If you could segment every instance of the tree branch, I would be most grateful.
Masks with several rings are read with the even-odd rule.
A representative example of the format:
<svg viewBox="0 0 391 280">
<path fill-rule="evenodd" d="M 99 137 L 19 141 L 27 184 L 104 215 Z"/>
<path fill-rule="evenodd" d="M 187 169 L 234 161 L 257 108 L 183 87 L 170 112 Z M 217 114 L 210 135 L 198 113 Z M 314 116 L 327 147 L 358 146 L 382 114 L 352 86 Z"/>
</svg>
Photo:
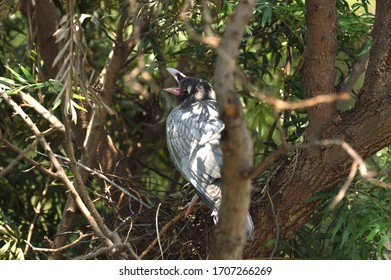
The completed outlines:
<svg viewBox="0 0 391 280">
<path fill-rule="evenodd" d="M 307 25 L 306 38 L 306 47 L 304 55 L 304 60 L 303 77 L 305 94 L 306 98 L 312 98 L 321 94 L 334 95 L 335 72 L 334 66 L 337 50 L 337 39 L 338 19 L 335 1 L 323 0 L 308 0 L 306 3 L 306 21 Z M 336 103 L 329 103 L 327 104 L 321 104 L 307 109 L 309 124 L 306 133 L 307 141 L 319 140 L 320 134 L 330 121 L 332 116 L 336 110 Z"/>
<path fill-rule="evenodd" d="M 245 230 L 250 200 L 251 182 L 242 175 L 243 170 L 250 168 L 252 164 L 253 152 L 253 146 L 250 135 L 243 123 L 243 114 L 240 103 L 237 97 L 233 92 L 234 78 L 234 71 L 237 57 L 239 52 L 239 48 L 246 26 L 252 15 L 252 11 L 256 3 L 256 0 L 246 1 L 239 1 L 237 9 L 230 17 L 227 27 L 217 51 L 218 55 L 216 64 L 215 75 L 215 87 L 222 119 L 225 125 L 225 139 L 222 140 L 221 147 L 223 152 L 224 162 L 222 168 L 222 183 L 223 187 L 222 196 L 222 202 L 219 214 L 219 220 L 213 238 L 211 259 L 241 259 L 244 245 L 246 241 Z"/>
</svg>

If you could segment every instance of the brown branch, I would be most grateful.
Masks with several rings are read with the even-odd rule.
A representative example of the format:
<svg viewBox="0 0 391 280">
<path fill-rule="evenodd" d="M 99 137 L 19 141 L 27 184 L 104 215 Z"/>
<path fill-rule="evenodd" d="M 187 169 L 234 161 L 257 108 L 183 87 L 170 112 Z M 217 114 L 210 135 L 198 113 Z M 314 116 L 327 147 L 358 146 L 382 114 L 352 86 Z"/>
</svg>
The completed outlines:
<svg viewBox="0 0 391 280">
<path fill-rule="evenodd" d="M 381 182 L 373 178 L 373 174 L 369 172 L 363 159 L 358 152 L 353 149 L 347 142 L 340 140 L 334 139 L 315 141 L 310 143 L 294 145 L 287 145 L 283 146 L 268 156 L 256 166 L 248 171 L 244 171 L 243 174 L 246 178 L 252 179 L 255 177 L 266 168 L 279 157 L 291 151 L 295 151 L 304 149 L 308 149 L 314 146 L 324 147 L 333 146 L 339 146 L 344 149 L 346 153 L 350 156 L 353 161 L 350 173 L 354 173 L 349 175 L 349 183 L 345 183 L 344 186 L 350 184 L 358 169 L 362 178 L 367 181 L 379 186 L 390 189 L 391 185 L 384 182 Z M 338 203 L 343 195 L 340 194 L 338 199 L 333 203 Z M 342 187 L 343 189 L 347 187 Z"/>
<path fill-rule="evenodd" d="M 305 2 L 306 6 L 306 22 L 307 26 L 306 37 L 306 47 L 304 57 L 303 78 L 305 94 L 306 98 L 312 98 L 322 94 L 333 94 L 334 91 L 335 75 L 334 65 L 337 51 L 337 40 L 338 18 L 335 1 L 323 0 L 309 0 Z M 333 115 L 336 111 L 336 103 L 329 103 L 317 105 L 307 109 L 309 125 L 306 132 L 306 137 L 309 142 L 319 140 L 320 134 L 330 121 Z"/>
<path fill-rule="evenodd" d="M 81 232 L 79 232 L 79 236 L 77 239 L 70 243 L 64 246 L 57 248 L 54 249 L 50 248 L 42 248 L 33 246 L 28 240 L 23 241 L 34 251 L 41 252 L 45 252 L 54 253 L 59 251 L 63 251 L 71 248 L 81 242 L 87 237 L 92 237 L 93 235 L 92 233 L 84 234 Z"/>
<path fill-rule="evenodd" d="M 344 92 L 350 93 L 352 90 L 357 81 L 364 72 L 365 72 L 367 63 L 369 58 L 369 52 L 357 57 L 354 62 L 348 74 L 339 86 L 339 91 Z M 362 47 L 363 49 L 368 43 L 369 45 L 369 42 L 365 42 Z"/>
<path fill-rule="evenodd" d="M 253 149 L 251 138 L 243 122 L 243 114 L 240 103 L 237 97 L 233 92 L 235 62 L 239 52 L 239 48 L 246 26 L 252 15 L 252 11 L 257 1 L 253 0 L 251 1 L 240 1 L 234 14 L 230 15 L 226 30 L 217 50 L 218 57 L 217 57 L 215 73 L 215 88 L 220 110 L 222 113 L 222 119 L 225 125 L 226 138 L 221 144 L 224 159 L 222 169 L 222 182 L 223 186 L 222 197 L 222 202 L 219 214 L 219 221 L 213 236 L 211 255 L 211 259 L 241 259 L 243 250 L 246 240 L 245 232 L 246 226 L 246 218 L 248 211 L 250 199 L 251 183 L 249 179 L 244 178 L 241 173 L 252 165 Z"/>
<path fill-rule="evenodd" d="M 71 132 L 71 121 L 66 109 L 62 109 L 65 129 L 65 147 L 67 154 L 70 159 L 70 165 L 74 178 L 74 186 L 94 220 L 100 231 L 107 239 L 112 240 L 112 233 L 105 224 L 102 217 L 101 217 L 88 193 L 87 189 L 85 185 L 79 169 L 77 165 L 77 161 L 75 155 L 72 139 Z M 65 95 L 63 95 L 62 102 L 62 106 L 67 106 L 67 103 L 65 101 Z"/>
<path fill-rule="evenodd" d="M 122 243 L 118 244 L 114 244 L 108 247 L 102 248 L 86 255 L 75 258 L 75 260 L 83 260 L 96 258 L 97 256 L 115 251 L 119 254 L 124 253 L 122 252 L 127 251 L 133 258 L 137 260 L 138 256 L 137 255 L 133 249 L 130 244 L 125 243 Z"/>
<path fill-rule="evenodd" d="M 336 95 L 335 94 L 329 95 L 331 94 L 321 94 L 304 100 L 298 101 L 284 101 L 280 99 L 260 93 L 254 93 L 255 97 L 265 102 L 274 108 L 278 112 L 286 110 L 293 110 L 306 109 L 323 104 L 327 104 L 334 103 L 337 101 L 345 101 L 350 99 L 350 95 L 346 92 L 342 92 Z"/>
<path fill-rule="evenodd" d="M 30 144 L 27 148 L 22 151 L 7 140 L 0 133 L 0 140 L 4 145 L 7 148 L 17 153 L 19 155 L 14 159 L 5 167 L 0 171 L 0 177 L 4 177 L 7 173 L 11 172 L 14 167 L 22 160 L 24 159 L 35 167 L 41 172 L 47 175 L 52 177 L 56 177 L 56 174 L 45 168 L 39 163 L 30 158 L 27 154 L 37 146 L 38 142 L 37 140 L 34 140 L 34 142 Z"/>
<path fill-rule="evenodd" d="M 34 98 L 30 95 L 23 92 L 24 91 L 19 91 L 17 95 L 30 107 L 34 110 L 51 124 L 52 128 L 51 127 L 51 132 L 55 131 L 59 131 L 63 133 L 64 133 L 65 129 L 64 126 L 59 119 L 43 106 Z M 48 132 L 42 134 L 47 135 Z"/>
<path fill-rule="evenodd" d="M 122 192 L 128 196 L 141 204 L 149 209 L 152 207 L 150 206 L 132 194 L 124 188 L 118 184 L 111 180 L 105 175 L 98 171 L 90 168 L 86 166 L 79 162 L 76 162 L 76 165 L 81 168 L 84 169 L 89 172 L 90 175 L 95 175 L 105 181 L 109 184 L 115 187 Z M 70 158 L 65 157 L 55 154 L 56 157 L 66 162 L 70 162 Z"/>
</svg>

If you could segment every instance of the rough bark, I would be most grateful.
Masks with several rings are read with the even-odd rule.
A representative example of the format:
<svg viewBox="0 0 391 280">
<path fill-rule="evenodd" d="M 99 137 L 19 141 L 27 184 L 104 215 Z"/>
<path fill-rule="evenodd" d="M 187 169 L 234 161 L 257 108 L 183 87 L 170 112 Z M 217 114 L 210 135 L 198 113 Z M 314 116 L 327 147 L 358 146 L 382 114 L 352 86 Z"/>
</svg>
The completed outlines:
<svg viewBox="0 0 391 280">
<path fill-rule="evenodd" d="M 267 256 L 271 249 L 265 246 L 265 240 L 276 238 L 276 224 L 278 224 L 280 238 L 285 239 L 291 237 L 300 226 L 307 222 L 317 202 L 304 202 L 305 200 L 314 196 L 315 192 L 326 191 L 336 187 L 345 179 L 349 171 L 352 160 L 339 146 L 322 147 L 318 154 L 314 154 L 306 150 L 301 151 L 296 161 L 288 163 L 284 169 L 272 181 L 269 187 L 276 215 L 272 214 L 270 203 L 266 203 L 253 211 L 257 213 L 255 217 L 256 235 L 255 240 L 245 249 L 245 257 L 250 258 Z M 364 85 L 355 107 L 350 111 L 341 115 L 325 128 L 320 135 L 322 139 L 338 139 L 346 141 L 364 158 L 368 157 L 384 147 L 391 145 L 391 100 L 388 92 L 391 87 L 391 58 L 390 54 L 391 50 L 391 4 L 387 1 L 376 1 L 376 10 L 377 10 L 373 33 L 373 47 L 370 54 Z"/>
<path fill-rule="evenodd" d="M 303 72 L 305 97 L 310 98 L 318 95 L 333 94 L 334 90 L 335 77 L 334 64 L 337 51 L 337 40 L 336 36 L 338 25 L 338 20 L 336 6 L 336 2 L 327 0 L 310 0 L 306 2 L 306 23 L 307 29 L 305 37 L 306 45 L 304 56 L 304 67 Z M 307 109 L 309 124 L 306 135 L 308 141 L 319 140 L 320 133 L 324 127 L 326 127 L 335 111 L 336 107 L 336 103 L 329 103 L 327 104 L 321 104 Z"/>
<path fill-rule="evenodd" d="M 218 55 L 215 72 L 215 87 L 220 109 L 222 113 L 222 119 L 225 125 L 225 130 L 221 146 L 223 153 L 224 162 L 222 168 L 222 181 L 223 185 L 222 200 L 219 217 L 219 222 L 214 233 L 212 246 L 211 259 L 241 259 L 246 239 L 245 235 L 246 221 L 246 217 L 248 212 L 251 186 L 251 181 L 243 176 L 243 171 L 248 170 L 252 166 L 253 150 L 253 146 L 249 133 L 244 125 L 243 118 L 243 114 L 240 102 L 237 97 L 233 92 L 235 62 L 239 52 L 238 50 L 246 25 L 252 15 L 252 11 L 256 1 L 240 1 L 235 12 L 231 17 L 224 35 L 218 48 Z"/>
</svg>

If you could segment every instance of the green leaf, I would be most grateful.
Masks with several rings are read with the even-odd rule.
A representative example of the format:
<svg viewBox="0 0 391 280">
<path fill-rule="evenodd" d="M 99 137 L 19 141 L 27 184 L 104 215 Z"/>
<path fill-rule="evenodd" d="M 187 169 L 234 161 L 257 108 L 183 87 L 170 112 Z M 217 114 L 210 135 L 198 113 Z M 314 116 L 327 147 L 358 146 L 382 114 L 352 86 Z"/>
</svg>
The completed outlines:
<svg viewBox="0 0 391 280">
<path fill-rule="evenodd" d="M 266 9 L 265 9 L 262 17 L 261 26 L 263 27 L 267 24 L 265 23 L 270 23 L 272 18 L 272 9 L 270 7 L 266 7 Z"/>
<path fill-rule="evenodd" d="M 333 240 L 337 233 L 340 229 L 342 226 L 343 225 L 345 224 L 346 220 L 346 215 L 341 215 L 341 216 L 338 221 L 333 230 L 331 240 Z"/>
<path fill-rule="evenodd" d="M 40 82 L 42 83 L 38 83 L 34 84 L 34 89 L 38 89 L 43 88 L 50 86 L 47 82 Z"/>
<path fill-rule="evenodd" d="M 11 245 L 11 240 L 7 242 L 0 248 L 0 258 L 3 259 L 3 257 L 6 253 L 10 247 Z"/>
<path fill-rule="evenodd" d="M 45 82 L 49 88 L 51 88 L 58 93 L 60 93 L 62 89 L 63 85 L 55 80 L 53 79 L 49 79 L 49 81 Z"/>
<path fill-rule="evenodd" d="M 380 229 L 379 228 L 376 228 L 372 229 L 372 230 L 367 237 L 366 241 L 372 241 L 376 235 L 380 232 Z"/>
<path fill-rule="evenodd" d="M 19 92 L 31 86 L 29 85 L 24 85 L 22 86 L 16 87 L 9 90 L 7 90 L 7 93 L 11 95 L 17 94 Z"/>
<path fill-rule="evenodd" d="M 52 109 L 53 112 L 61 103 L 61 97 L 60 99 L 61 95 L 58 95 L 54 102 Z"/>
<path fill-rule="evenodd" d="M 348 225 L 345 229 L 342 235 L 342 237 L 340 247 L 341 249 L 351 234 L 351 228 L 349 223 Z"/>
<path fill-rule="evenodd" d="M 18 86 L 17 82 L 16 84 L 14 80 L 3 77 L 0 77 L 0 82 L 2 82 L 6 84 L 14 86 Z"/>
<path fill-rule="evenodd" d="M 73 97 L 74 99 L 81 100 L 86 100 L 86 98 L 85 97 L 75 93 L 74 92 Z"/>
<path fill-rule="evenodd" d="M 34 78 L 30 72 L 22 65 L 18 65 L 20 66 L 20 68 L 25 76 L 27 78 L 28 82 L 32 83 L 36 83 L 35 79 Z"/>
<path fill-rule="evenodd" d="M 368 42 L 365 46 L 357 55 L 357 56 L 361 56 L 367 53 L 371 49 L 372 45 L 372 44 Z"/>
<path fill-rule="evenodd" d="M 11 68 L 7 66 L 5 66 L 12 74 L 16 80 L 22 83 L 23 84 L 28 84 L 28 83 L 21 75 Z"/>
</svg>

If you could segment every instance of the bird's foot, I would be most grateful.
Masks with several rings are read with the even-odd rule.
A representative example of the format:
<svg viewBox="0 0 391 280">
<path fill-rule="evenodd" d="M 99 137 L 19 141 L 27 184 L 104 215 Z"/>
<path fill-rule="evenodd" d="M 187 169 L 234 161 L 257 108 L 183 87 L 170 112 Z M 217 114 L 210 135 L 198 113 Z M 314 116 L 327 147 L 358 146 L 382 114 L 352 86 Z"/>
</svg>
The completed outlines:
<svg viewBox="0 0 391 280">
<path fill-rule="evenodd" d="M 187 210 L 185 214 L 185 216 L 187 216 L 194 212 L 194 208 L 198 203 L 199 205 L 200 200 L 197 194 L 193 196 L 192 200 L 188 203 L 186 204 L 185 208 L 187 208 Z"/>
</svg>

